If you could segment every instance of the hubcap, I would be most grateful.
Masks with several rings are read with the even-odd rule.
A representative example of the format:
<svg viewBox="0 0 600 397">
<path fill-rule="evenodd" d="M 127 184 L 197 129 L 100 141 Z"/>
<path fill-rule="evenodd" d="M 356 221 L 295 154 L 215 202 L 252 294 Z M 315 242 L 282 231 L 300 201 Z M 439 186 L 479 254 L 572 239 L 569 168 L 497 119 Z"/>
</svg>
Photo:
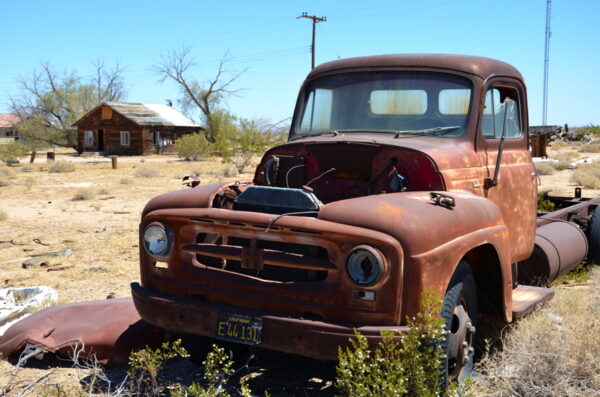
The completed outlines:
<svg viewBox="0 0 600 397">
<path fill-rule="evenodd" d="M 461 300 L 454 309 L 448 337 L 448 377 L 452 380 L 456 380 L 460 379 L 464 368 L 469 364 L 472 359 L 474 350 L 472 345 L 474 335 L 476 330 L 465 308 L 466 306 L 465 302 Z"/>
</svg>

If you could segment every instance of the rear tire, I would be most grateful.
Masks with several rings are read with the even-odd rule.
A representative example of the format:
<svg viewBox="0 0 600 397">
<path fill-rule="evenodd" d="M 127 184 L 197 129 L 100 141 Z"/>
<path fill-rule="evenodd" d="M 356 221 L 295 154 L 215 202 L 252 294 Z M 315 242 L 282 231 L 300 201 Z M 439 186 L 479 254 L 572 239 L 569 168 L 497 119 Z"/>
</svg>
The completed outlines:
<svg viewBox="0 0 600 397">
<path fill-rule="evenodd" d="M 445 355 L 442 364 L 441 386 L 445 389 L 449 382 L 461 382 L 472 373 L 473 369 L 475 343 L 477 320 L 477 296 L 476 285 L 470 267 L 467 262 L 461 260 L 450 282 L 443 303 L 441 316 L 445 324 L 446 336 L 440 344 Z"/>
<path fill-rule="evenodd" d="M 587 233 L 589 248 L 587 259 L 587 263 L 591 265 L 600 265 L 600 211 L 597 206 L 592 215 L 588 227 Z"/>
</svg>

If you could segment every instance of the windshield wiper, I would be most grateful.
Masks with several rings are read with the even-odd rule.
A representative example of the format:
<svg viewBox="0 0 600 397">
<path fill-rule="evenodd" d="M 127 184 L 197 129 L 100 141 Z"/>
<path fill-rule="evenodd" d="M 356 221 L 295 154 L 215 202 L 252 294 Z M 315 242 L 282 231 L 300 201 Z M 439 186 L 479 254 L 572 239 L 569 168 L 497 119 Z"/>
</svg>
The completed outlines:
<svg viewBox="0 0 600 397">
<path fill-rule="evenodd" d="M 442 126 L 425 129 L 417 130 L 404 130 L 396 131 L 394 138 L 398 138 L 399 136 L 404 134 L 407 135 L 431 135 L 433 136 L 446 134 L 450 132 L 461 128 L 461 126 Z"/>
<path fill-rule="evenodd" d="M 328 131 L 314 132 L 313 133 L 297 135 L 289 140 L 291 141 L 302 138 L 309 137 L 318 136 L 326 134 L 333 134 L 331 135 L 335 137 L 340 133 L 336 130 L 332 130 Z"/>
</svg>

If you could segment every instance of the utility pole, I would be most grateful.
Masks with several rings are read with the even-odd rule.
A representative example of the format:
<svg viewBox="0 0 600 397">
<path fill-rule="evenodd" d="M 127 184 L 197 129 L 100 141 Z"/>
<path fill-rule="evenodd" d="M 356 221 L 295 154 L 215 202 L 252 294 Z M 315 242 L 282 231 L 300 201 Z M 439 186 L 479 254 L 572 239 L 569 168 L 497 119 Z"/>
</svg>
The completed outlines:
<svg viewBox="0 0 600 397">
<path fill-rule="evenodd" d="M 312 40 L 311 51 L 312 55 L 311 62 L 311 69 L 314 69 L 315 65 L 315 44 L 316 24 L 319 22 L 323 22 L 327 21 L 327 17 L 321 17 L 311 16 L 307 15 L 307 12 L 303 12 L 297 19 L 304 18 L 311 19 L 312 21 Z"/>
<path fill-rule="evenodd" d="M 550 38 L 551 36 L 551 0 L 547 0 L 546 15 L 545 43 L 544 73 L 543 102 L 543 110 L 542 125 L 547 126 L 547 117 L 548 95 L 548 85 L 549 63 Z"/>
</svg>

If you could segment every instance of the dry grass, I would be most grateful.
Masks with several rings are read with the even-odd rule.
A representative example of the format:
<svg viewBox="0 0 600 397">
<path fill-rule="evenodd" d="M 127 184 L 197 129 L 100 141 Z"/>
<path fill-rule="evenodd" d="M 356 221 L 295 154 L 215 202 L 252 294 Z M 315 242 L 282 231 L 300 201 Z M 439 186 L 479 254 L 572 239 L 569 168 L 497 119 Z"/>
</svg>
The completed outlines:
<svg viewBox="0 0 600 397">
<path fill-rule="evenodd" d="M 218 176 L 227 177 L 234 177 L 238 176 L 238 171 L 236 167 L 234 165 L 230 164 L 224 164 L 217 174 Z"/>
<path fill-rule="evenodd" d="M 573 173 L 571 177 L 571 182 L 573 182 L 584 187 L 595 189 L 600 189 L 600 161 L 596 161 L 589 163 L 581 164 Z"/>
<path fill-rule="evenodd" d="M 539 176 L 540 175 L 550 175 L 554 174 L 555 170 L 555 169 L 550 163 L 546 162 L 538 162 L 540 163 L 535 163 L 535 168 Z"/>
<path fill-rule="evenodd" d="M 61 160 L 53 163 L 52 163 L 48 169 L 49 174 L 50 173 L 70 173 L 75 171 L 75 164 L 72 162 Z"/>
<path fill-rule="evenodd" d="M 584 144 L 579 147 L 579 152 L 586 153 L 600 153 L 600 143 L 590 143 L 588 144 Z"/>
<path fill-rule="evenodd" d="M 4 210 L 0 209 L 0 222 L 2 222 L 8 220 L 8 215 Z"/>
<path fill-rule="evenodd" d="M 568 145 L 567 143 L 561 140 L 557 140 L 557 141 L 552 142 L 550 146 L 553 150 L 556 150 L 567 147 Z"/>
<path fill-rule="evenodd" d="M 600 396 L 600 315 L 600 272 L 596 271 L 591 275 L 590 286 L 559 288 L 556 298 L 542 309 L 534 313 L 504 333 L 503 342 L 503 350 L 480 361 L 480 370 L 486 375 L 477 379 L 474 386 L 474 396 Z"/>
<path fill-rule="evenodd" d="M 129 177 L 124 177 L 120 179 L 119 183 L 123 185 L 129 185 L 133 183 L 133 179 Z"/>
<path fill-rule="evenodd" d="M 11 180 L 15 178 L 15 174 L 13 170 L 12 170 L 6 166 L 0 166 L 0 187 L 4 187 L 12 185 L 11 184 Z"/>
<path fill-rule="evenodd" d="M 85 189 L 80 189 L 76 191 L 72 198 L 73 201 L 77 201 L 90 200 L 94 198 L 95 196 L 95 191 L 89 188 L 83 188 Z"/>
<path fill-rule="evenodd" d="M 135 177 L 140 178 L 152 178 L 157 177 L 160 175 L 159 170 L 155 167 L 151 165 L 147 164 L 143 164 L 136 168 L 135 173 Z"/>
</svg>

